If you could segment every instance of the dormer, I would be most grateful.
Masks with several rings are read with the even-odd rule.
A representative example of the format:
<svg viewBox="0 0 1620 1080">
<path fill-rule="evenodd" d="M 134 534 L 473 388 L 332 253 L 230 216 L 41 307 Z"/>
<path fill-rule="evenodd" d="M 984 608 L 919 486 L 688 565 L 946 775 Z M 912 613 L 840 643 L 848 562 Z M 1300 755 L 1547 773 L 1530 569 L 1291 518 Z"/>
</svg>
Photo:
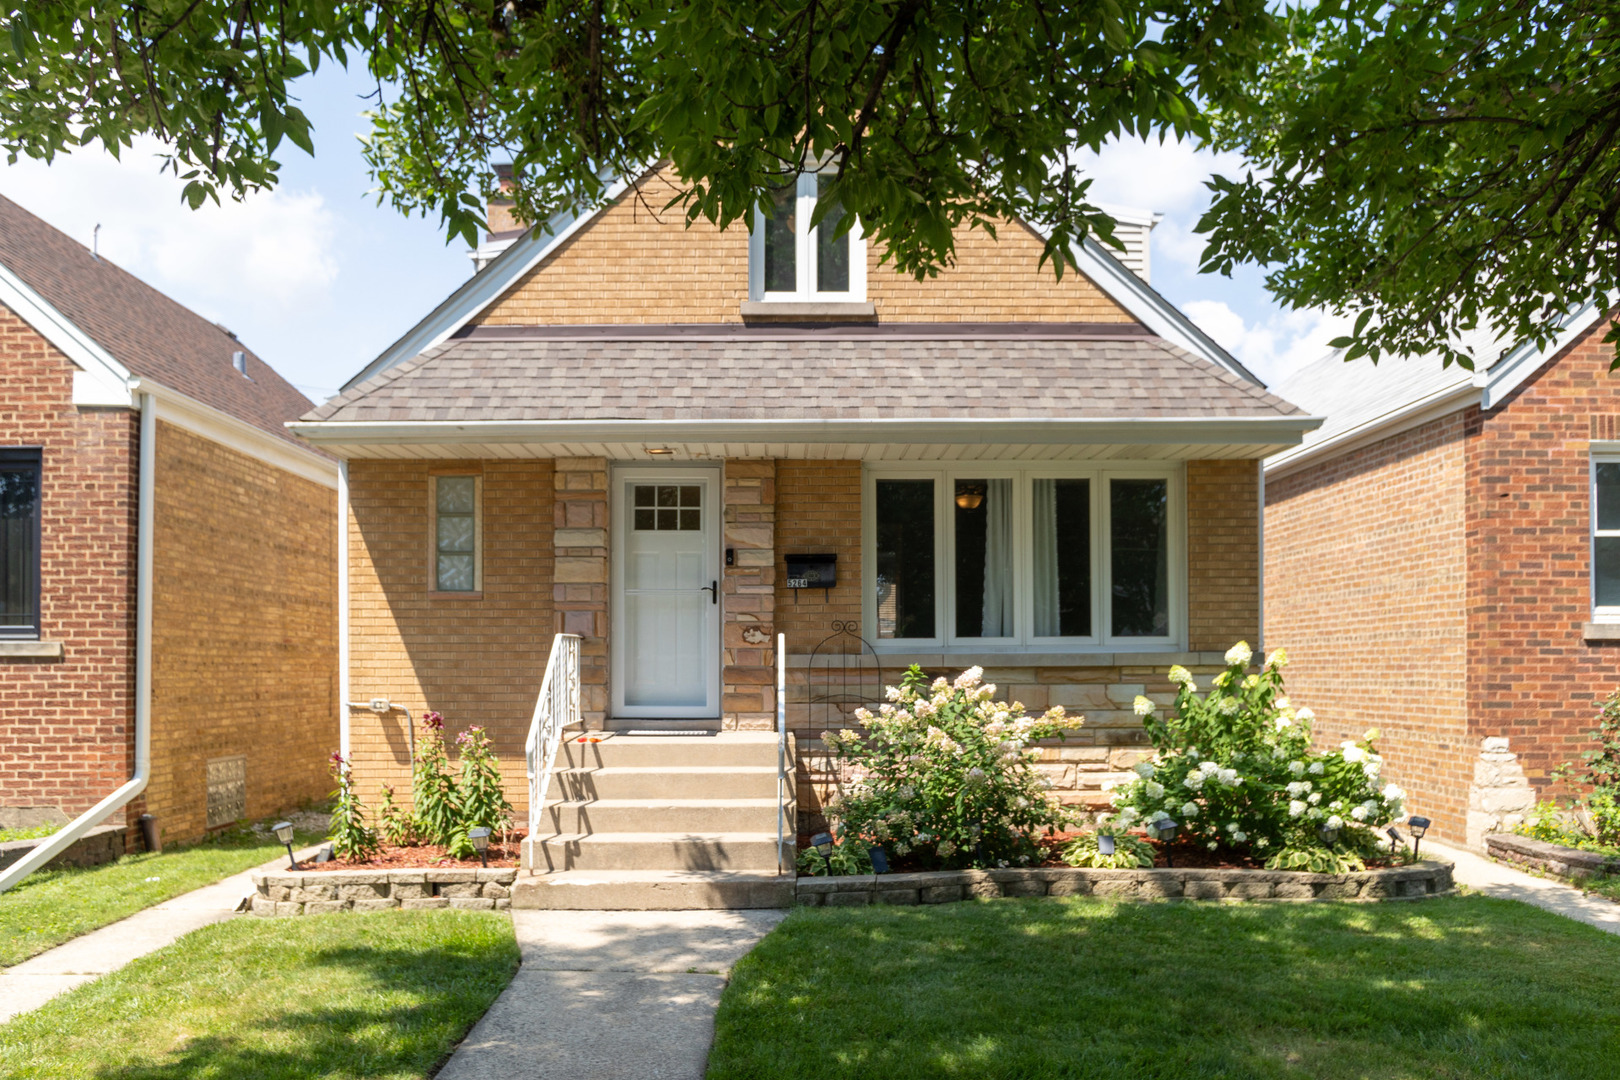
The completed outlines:
<svg viewBox="0 0 1620 1080">
<path fill-rule="evenodd" d="M 819 202 L 826 197 L 834 175 L 824 172 L 807 172 L 777 191 L 769 210 L 757 210 L 749 242 L 749 302 L 744 305 L 744 315 L 791 314 L 872 314 L 866 287 L 867 258 L 865 241 L 857 221 L 841 236 L 836 234 L 844 216 L 835 204 L 817 225 L 811 226 Z"/>
</svg>

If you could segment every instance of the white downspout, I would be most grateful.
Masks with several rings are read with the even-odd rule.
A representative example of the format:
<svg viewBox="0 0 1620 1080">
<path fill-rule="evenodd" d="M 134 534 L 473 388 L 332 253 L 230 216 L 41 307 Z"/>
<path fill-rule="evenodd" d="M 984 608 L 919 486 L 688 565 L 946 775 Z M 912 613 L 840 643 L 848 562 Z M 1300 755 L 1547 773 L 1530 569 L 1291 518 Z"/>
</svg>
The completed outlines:
<svg viewBox="0 0 1620 1080">
<path fill-rule="evenodd" d="M 1259 459 L 1257 463 L 1258 477 L 1258 508 L 1259 518 L 1257 524 L 1259 573 L 1258 582 L 1258 602 L 1257 639 L 1254 651 L 1264 662 L 1265 654 L 1265 529 L 1266 501 L 1264 459 Z"/>
<path fill-rule="evenodd" d="M 137 401 L 141 416 L 138 471 L 135 714 L 135 771 L 129 780 L 75 820 L 37 845 L 27 855 L 0 873 L 0 893 L 7 891 L 33 871 L 42 867 L 96 825 L 138 796 L 146 787 L 150 773 L 150 742 L 153 539 L 156 401 L 149 393 L 138 393 Z M 132 383 L 132 390 L 140 387 L 137 381 Z"/>
<path fill-rule="evenodd" d="M 337 512 L 337 573 L 339 693 L 338 697 L 340 752 L 346 762 L 350 760 L 350 653 L 349 630 L 350 621 L 349 604 L 349 543 L 347 522 L 349 514 L 349 491 L 348 460 L 340 460 L 338 464 Z"/>
</svg>

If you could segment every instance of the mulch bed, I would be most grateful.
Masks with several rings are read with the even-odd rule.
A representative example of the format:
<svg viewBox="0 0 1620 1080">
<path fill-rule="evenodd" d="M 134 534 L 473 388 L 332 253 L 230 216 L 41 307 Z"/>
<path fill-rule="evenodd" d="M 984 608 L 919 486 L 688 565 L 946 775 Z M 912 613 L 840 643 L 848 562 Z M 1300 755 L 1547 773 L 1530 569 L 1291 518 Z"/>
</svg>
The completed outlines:
<svg viewBox="0 0 1620 1080">
<path fill-rule="evenodd" d="M 347 861 L 336 859 L 323 863 L 307 860 L 300 863 L 300 869 L 306 871 L 439 869 L 477 869 L 484 865 L 477 856 L 460 860 L 450 857 L 442 845 L 423 844 L 409 847 L 384 846 L 377 855 L 367 860 Z M 513 832 L 505 845 L 493 840 L 487 850 L 489 868 L 516 868 L 520 866 L 523 832 Z"/>
</svg>

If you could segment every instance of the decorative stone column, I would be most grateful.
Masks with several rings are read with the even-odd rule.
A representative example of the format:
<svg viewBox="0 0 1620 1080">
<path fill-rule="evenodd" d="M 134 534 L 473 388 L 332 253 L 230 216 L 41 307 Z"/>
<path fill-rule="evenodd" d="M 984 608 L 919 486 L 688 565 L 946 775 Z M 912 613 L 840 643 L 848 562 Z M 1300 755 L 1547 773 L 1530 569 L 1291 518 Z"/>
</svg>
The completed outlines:
<svg viewBox="0 0 1620 1080">
<path fill-rule="evenodd" d="M 1488 737 L 1483 739 L 1480 756 L 1476 762 L 1473 782 L 1470 787 L 1466 826 L 1466 843 L 1471 850 L 1484 850 L 1485 835 L 1492 832 L 1507 831 L 1524 822 L 1536 806 L 1536 795 L 1514 753 L 1509 751 L 1507 737 Z"/>
<path fill-rule="evenodd" d="M 608 464 L 603 458 L 560 458 L 555 460 L 554 545 L 554 604 L 556 632 L 581 635 L 581 706 L 588 727 L 602 728 L 608 708 L 609 516 Z"/>
<path fill-rule="evenodd" d="M 775 724 L 774 673 L 775 655 L 775 460 L 729 460 L 724 467 L 724 547 L 733 554 L 732 564 L 723 568 L 722 705 L 723 726 L 728 729 L 770 730 Z"/>
</svg>

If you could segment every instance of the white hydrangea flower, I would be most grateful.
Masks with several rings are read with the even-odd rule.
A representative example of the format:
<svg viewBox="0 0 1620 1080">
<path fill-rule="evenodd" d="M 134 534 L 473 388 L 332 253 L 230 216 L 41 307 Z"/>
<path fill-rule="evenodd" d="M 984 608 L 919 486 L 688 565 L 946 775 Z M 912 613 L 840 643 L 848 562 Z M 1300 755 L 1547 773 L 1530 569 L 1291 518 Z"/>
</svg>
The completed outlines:
<svg viewBox="0 0 1620 1080">
<path fill-rule="evenodd" d="M 1368 782 L 1376 782 L 1379 776 L 1381 769 L 1381 763 L 1377 761 L 1370 761 L 1362 765 L 1363 773 Z"/>
<path fill-rule="evenodd" d="M 1309 781 L 1297 781 L 1289 783 L 1286 787 L 1288 794 L 1292 797 L 1298 797 L 1309 792 L 1312 786 Z"/>
<path fill-rule="evenodd" d="M 1259 848 L 1263 848 L 1269 846 L 1270 840 L 1263 836 L 1256 839 L 1255 846 Z"/>
<path fill-rule="evenodd" d="M 1229 833 L 1237 833 L 1240 829 L 1239 823 L 1235 821 L 1227 823 L 1226 828 Z"/>
<path fill-rule="evenodd" d="M 1156 710 L 1156 705 L 1152 700 L 1142 695 L 1137 695 L 1134 699 L 1133 706 L 1133 710 L 1136 715 L 1140 717 L 1144 717 L 1151 716 Z"/>
<path fill-rule="evenodd" d="M 1328 828 L 1336 830 L 1342 829 L 1344 822 L 1338 815 L 1333 815 L 1329 817 L 1325 823 Z"/>
<path fill-rule="evenodd" d="M 1367 760 L 1367 754 L 1363 749 L 1351 742 L 1347 741 L 1342 746 L 1342 757 L 1348 763 L 1355 764 Z"/>
<path fill-rule="evenodd" d="M 1172 683 L 1186 688 L 1190 691 L 1196 691 L 1197 687 L 1193 675 L 1186 667 L 1179 665 L 1173 665 L 1169 670 L 1168 677 Z"/>
<path fill-rule="evenodd" d="M 1350 815 L 1356 822 L 1365 822 L 1368 816 L 1368 810 L 1365 803 L 1354 808 L 1350 811 Z"/>
<path fill-rule="evenodd" d="M 1234 768 L 1226 768 L 1220 770 L 1218 775 L 1221 783 L 1229 787 L 1237 787 L 1242 781 Z"/>
<path fill-rule="evenodd" d="M 1305 762 L 1296 759 L 1289 764 L 1289 770 L 1292 775 L 1297 776 L 1303 775 L 1305 771 Z"/>
<path fill-rule="evenodd" d="M 1320 776 L 1325 774 L 1325 767 L 1322 762 L 1318 761 L 1310 764 L 1308 771 L 1311 775 Z"/>
<path fill-rule="evenodd" d="M 1303 802 L 1296 799 L 1289 802 L 1289 814 L 1293 817 L 1299 817 L 1306 811 L 1306 804 Z"/>
<path fill-rule="evenodd" d="M 1293 722 L 1288 716 L 1278 715 L 1274 721 L 1275 729 L 1280 732 L 1288 729 L 1293 726 Z"/>
<path fill-rule="evenodd" d="M 1320 803 L 1322 796 L 1321 792 L 1311 792 L 1307 797 L 1307 801 L 1313 806 Z"/>
<path fill-rule="evenodd" d="M 1200 807 L 1195 803 L 1190 801 L 1183 804 L 1180 808 L 1180 812 L 1184 820 L 1191 820 L 1197 817 Z"/>
<path fill-rule="evenodd" d="M 1404 801 L 1405 795 L 1404 790 L 1394 783 L 1389 783 L 1384 788 L 1381 793 L 1384 800 L 1390 803 L 1396 803 Z"/>
<path fill-rule="evenodd" d="M 1307 707 L 1296 710 L 1296 716 L 1299 721 L 1303 723 L 1309 723 L 1315 720 L 1315 716 L 1314 711 Z"/>
<path fill-rule="evenodd" d="M 1279 670 L 1285 668 L 1289 662 L 1285 648 L 1278 648 L 1271 653 L 1267 665 Z"/>
<path fill-rule="evenodd" d="M 1212 851 L 1216 850 L 1218 845 L 1215 841 L 1209 841 L 1206 846 L 1208 850 Z"/>
<path fill-rule="evenodd" d="M 953 685 L 955 689 L 963 690 L 970 689 L 979 683 L 983 675 L 983 667 L 976 665 L 964 671 L 958 676 Z"/>
<path fill-rule="evenodd" d="M 1290 699 L 1285 695 L 1279 695 L 1274 700 L 1275 707 L 1280 710 L 1288 710 L 1290 707 Z"/>
<path fill-rule="evenodd" d="M 1198 770 L 1192 770 L 1186 776 L 1183 781 L 1183 785 L 1188 789 L 1192 791 L 1197 792 L 1201 790 L 1205 782 L 1206 774 Z"/>
<path fill-rule="evenodd" d="M 1247 841 L 1248 838 L 1246 833 L 1240 830 L 1233 833 L 1233 841 L 1240 844 Z"/>
<path fill-rule="evenodd" d="M 1247 667 L 1252 659 L 1252 651 L 1246 642 L 1241 641 L 1229 649 L 1225 655 L 1226 664 L 1242 667 Z"/>
<path fill-rule="evenodd" d="M 1155 772 L 1155 766 L 1150 762 L 1143 761 L 1133 767 L 1133 771 L 1140 777 L 1144 779 L 1152 777 Z"/>
<path fill-rule="evenodd" d="M 1216 707 L 1218 712 L 1224 716 L 1231 716 L 1236 714 L 1240 709 L 1241 705 L 1237 698 L 1222 698 L 1218 703 Z"/>
<path fill-rule="evenodd" d="M 1220 768 L 1216 762 L 1211 760 L 1207 760 L 1199 763 L 1199 770 L 1207 776 L 1219 772 Z"/>
<path fill-rule="evenodd" d="M 1155 781 L 1149 780 L 1144 783 L 1144 790 L 1148 797 L 1155 800 L 1162 798 L 1165 791 L 1163 785 Z"/>
</svg>

